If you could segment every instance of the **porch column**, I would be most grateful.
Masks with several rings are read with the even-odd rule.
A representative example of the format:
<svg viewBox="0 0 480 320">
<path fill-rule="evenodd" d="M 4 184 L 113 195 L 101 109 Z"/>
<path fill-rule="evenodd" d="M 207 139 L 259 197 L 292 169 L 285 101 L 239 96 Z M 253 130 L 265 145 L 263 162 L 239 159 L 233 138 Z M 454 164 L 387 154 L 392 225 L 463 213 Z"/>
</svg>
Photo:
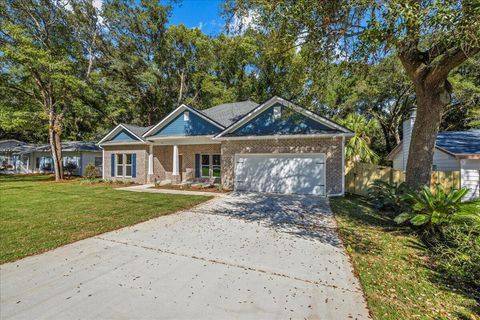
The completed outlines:
<svg viewBox="0 0 480 320">
<path fill-rule="evenodd" d="M 173 145 L 173 162 L 172 175 L 175 176 L 179 176 L 179 156 L 178 145 L 174 144 L 176 145 Z"/>
<path fill-rule="evenodd" d="M 148 169 L 148 175 L 153 175 L 154 172 L 153 167 L 153 145 L 150 145 L 149 148 Z"/>
</svg>

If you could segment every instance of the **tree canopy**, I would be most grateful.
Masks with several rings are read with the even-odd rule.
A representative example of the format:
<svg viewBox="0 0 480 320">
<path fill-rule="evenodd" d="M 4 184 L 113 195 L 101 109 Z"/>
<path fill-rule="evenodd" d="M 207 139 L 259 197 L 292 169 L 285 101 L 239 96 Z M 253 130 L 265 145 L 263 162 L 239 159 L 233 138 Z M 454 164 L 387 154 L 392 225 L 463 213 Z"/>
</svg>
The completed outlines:
<svg viewBox="0 0 480 320">
<path fill-rule="evenodd" d="M 54 0 L 8 0 L 0 3 L 0 138 L 16 138 L 31 142 L 44 142 L 55 134 L 57 140 L 97 140 L 119 122 L 146 125 L 154 124 L 182 103 L 201 109 L 223 103 L 250 99 L 259 103 L 274 95 L 279 95 L 325 116 L 352 119 L 360 118 L 378 125 L 378 130 L 369 131 L 364 140 L 372 151 L 383 158 L 401 139 L 401 123 L 413 107 L 418 107 L 419 122 L 431 130 L 425 133 L 416 128 L 420 141 L 438 130 L 463 130 L 480 126 L 480 88 L 478 48 L 480 21 L 475 1 L 300 1 L 231 0 L 225 3 L 226 14 L 240 21 L 242 17 L 253 17 L 249 25 L 239 25 L 240 29 L 210 37 L 199 29 L 169 24 L 172 7 L 153 0 L 130 1 L 104 0 L 101 9 L 94 7 L 91 0 L 66 1 Z M 425 114 L 439 114 L 430 118 L 425 120 Z"/>
</svg>

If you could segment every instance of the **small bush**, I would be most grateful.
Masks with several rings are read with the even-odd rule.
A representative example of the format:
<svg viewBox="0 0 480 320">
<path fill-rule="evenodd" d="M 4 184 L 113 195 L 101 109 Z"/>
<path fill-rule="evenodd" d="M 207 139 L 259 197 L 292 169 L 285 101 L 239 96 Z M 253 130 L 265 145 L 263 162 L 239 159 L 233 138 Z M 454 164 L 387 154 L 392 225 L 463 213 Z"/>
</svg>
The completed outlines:
<svg viewBox="0 0 480 320">
<path fill-rule="evenodd" d="M 385 182 L 381 180 L 375 180 L 369 189 L 369 200 L 374 206 L 376 208 L 383 211 L 387 211 L 400 212 L 406 210 L 406 203 L 404 199 L 404 195 L 410 190 L 405 183 L 391 183 Z"/>
<path fill-rule="evenodd" d="M 451 222 L 461 217 L 454 217 L 458 212 L 460 207 L 461 201 L 468 191 L 467 187 L 458 190 L 454 189 L 447 193 L 441 184 L 436 185 L 436 192 L 434 195 L 429 187 L 425 186 L 419 191 L 415 191 L 407 192 L 403 198 L 410 204 L 411 210 L 400 214 L 395 218 L 395 222 L 399 223 L 409 222 L 414 226 L 420 227 L 422 231 L 432 234 L 438 232 L 440 227 L 447 225 Z"/>
<path fill-rule="evenodd" d="M 85 174 L 86 178 L 92 180 L 96 179 L 97 175 L 98 174 L 97 169 L 93 163 L 89 163 L 86 167 L 85 170 Z"/>
<path fill-rule="evenodd" d="M 480 288 L 480 230 L 464 224 L 460 225 L 452 225 L 444 227 L 439 234 L 432 239 L 431 254 L 437 269 L 443 276 L 457 282 L 460 282 L 472 288 Z"/>
<path fill-rule="evenodd" d="M 73 172 L 78 168 L 77 164 L 76 164 L 72 162 L 67 162 L 64 166 L 64 170 L 69 176 L 73 175 Z"/>
</svg>

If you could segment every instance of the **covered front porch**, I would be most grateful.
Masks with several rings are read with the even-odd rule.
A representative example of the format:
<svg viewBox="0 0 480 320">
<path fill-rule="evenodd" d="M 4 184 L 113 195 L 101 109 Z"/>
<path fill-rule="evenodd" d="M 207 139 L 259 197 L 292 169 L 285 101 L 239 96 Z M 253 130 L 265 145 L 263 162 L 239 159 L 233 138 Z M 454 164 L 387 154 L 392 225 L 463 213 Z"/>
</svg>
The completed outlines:
<svg viewBox="0 0 480 320">
<path fill-rule="evenodd" d="M 221 147 L 220 142 L 213 141 L 210 137 L 203 136 L 199 137 L 182 137 L 165 137 L 149 139 L 150 144 L 148 152 L 148 182 L 152 183 L 169 184 L 193 183 L 198 182 L 216 184 L 221 183 Z"/>
</svg>

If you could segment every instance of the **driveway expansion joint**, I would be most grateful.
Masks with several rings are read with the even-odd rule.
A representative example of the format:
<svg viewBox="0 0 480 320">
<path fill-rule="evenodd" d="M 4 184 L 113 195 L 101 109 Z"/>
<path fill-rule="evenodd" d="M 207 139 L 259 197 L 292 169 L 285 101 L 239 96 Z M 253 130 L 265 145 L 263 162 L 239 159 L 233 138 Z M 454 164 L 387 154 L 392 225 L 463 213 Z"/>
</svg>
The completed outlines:
<svg viewBox="0 0 480 320">
<path fill-rule="evenodd" d="M 131 246 L 147 250 L 155 251 L 171 255 L 179 256 L 192 259 L 208 262 L 215 264 L 219 264 L 227 266 L 260 273 L 289 279 L 315 285 L 332 288 L 355 293 L 362 293 L 362 290 L 354 289 L 344 288 L 337 286 L 323 283 L 319 281 L 310 280 L 288 275 L 283 273 L 275 272 L 270 271 L 262 269 L 250 267 L 238 264 L 230 263 L 225 261 L 192 255 L 180 253 L 165 249 L 150 247 L 117 240 L 109 239 L 98 236 L 94 237 L 101 240 L 124 245 Z"/>
</svg>

